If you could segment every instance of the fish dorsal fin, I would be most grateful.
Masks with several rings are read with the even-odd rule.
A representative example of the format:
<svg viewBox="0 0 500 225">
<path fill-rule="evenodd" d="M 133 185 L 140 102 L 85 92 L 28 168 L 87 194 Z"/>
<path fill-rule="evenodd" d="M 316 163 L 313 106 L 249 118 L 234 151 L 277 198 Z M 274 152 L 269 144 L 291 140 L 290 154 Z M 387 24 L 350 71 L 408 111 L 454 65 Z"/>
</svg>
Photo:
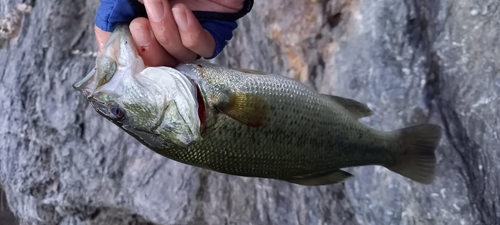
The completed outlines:
<svg viewBox="0 0 500 225">
<path fill-rule="evenodd" d="M 269 105 L 267 101 L 261 97 L 253 94 L 243 93 L 229 93 L 228 100 L 218 104 L 218 109 L 230 117 L 240 122 L 248 125 L 252 127 L 260 127 L 265 126 L 269 118 L 270 109 Z"/>
<path fill-rule="evenodd" d="M 326 185 L 331 184 L 341 183 L 350 178 L 354 176 L 353 175 L 345 171 L 341 170 L 335 170 L 335 171 L 327 173 L 322 174 L 312 175 L 287 179 L 285 180 L 292 183 L 293 183 L 310 186 Z"/>
<path fill-rule="evenodd" d="M 327 97 L 341 105 L 351 113 L 355 118 L 359 119 L 365 117 L 371 116 L 373 113 L 370 108 L 364 104 L 351 99 L 349 99 L 337 96 L 332 95 L 328 95 L 322 94 L 322 95 Z"/>
<path fill-rule="evenodd" d="M 268 75 L 268 73 L 262 71 L 247 69 L 239 68 L 235 68 L 235 70 L 245 73 L 253 74 L 258 75 Z"/>
</svg>

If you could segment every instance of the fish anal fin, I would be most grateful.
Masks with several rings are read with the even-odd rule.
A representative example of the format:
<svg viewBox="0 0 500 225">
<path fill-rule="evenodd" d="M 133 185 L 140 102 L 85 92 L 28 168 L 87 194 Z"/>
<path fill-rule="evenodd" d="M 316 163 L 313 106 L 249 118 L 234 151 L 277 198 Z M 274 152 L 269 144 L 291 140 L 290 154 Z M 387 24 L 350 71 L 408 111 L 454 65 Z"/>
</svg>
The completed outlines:
<svg viewBox="0 0 500 225">
<path fill-rule="evenodd" d="M 354 100 L 337 96 L 332 95 L 328 95 L 322 94 L 322 95 L 327 97 L 341 105 L 351 113 L 354 117 L 358 119 L 370 116 L 373 114 L 372 110 L 367 106 L 364 104 Z"/>
<path fill-rule="evenodd" d="M 352 174 L 342 170 L 334 170 L 336 171 L 330 173 L 318 175 L 304 177 L 288 179 L 286 181 L 297 184 L 311 186 L 327 185 L 332 184 L 340 183 L 354 176 Z"/>
<path fill-rule="evenodd" d="M 270 112 L 270 108 L 268 102 L 260 96 L 252 94 L 244 93 L 229 93 L 229 101 L 218 105 L 218 109 L 230 117 L 240 122 L 253 127 L 260 127 L 265 126 L 268 121 Z"/>
</svg>

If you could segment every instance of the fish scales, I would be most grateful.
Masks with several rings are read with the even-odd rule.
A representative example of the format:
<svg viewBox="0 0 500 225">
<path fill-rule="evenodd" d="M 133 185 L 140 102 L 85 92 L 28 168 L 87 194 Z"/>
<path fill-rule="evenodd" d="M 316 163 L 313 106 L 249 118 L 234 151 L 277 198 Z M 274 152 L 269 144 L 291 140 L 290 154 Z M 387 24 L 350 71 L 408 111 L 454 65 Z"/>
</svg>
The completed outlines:
<svg viewBox="0 0 500 225">
<path fill-rule="evenodd" d="M 294 80 L 280 76 L 272 75 L 255 75 L 237 71 L 220 71 L 218 67 L 212 67 L 207 64 L 202 64 L 203 78 L 212 86 L 222 86 L 236 93 L 249 93 L 263 97 L 271 106 L 271 115 L 269 123 L 261 128 L 253 128 L 232 119 L 225 115 L 221 114 L 217 125 L 206 131 L 207 135 L 199 143 L 195 143 L 188 148 L 187 152 L 196 152 L 205 159 L 197 165 L 207 168 L 211 168 L 220 172 L 231 173 L 238 175 L 276 176 L 282 178 L 335 169 L 367 163 L 384 164 L 394 160 L 393 153 L 388 152 L 387 146 L 376 146 L 377 140 L 388 139 L 384 136 L 369 135 L 372 130 L 360 123 L 339 105 L 306 86 L 297 84 Z M 185 153 L 183 158 L 177 159 L 186 163 L 194 163 L 198 160 Z M 357 157 L 356 150 L 362 152 L 378 152 L 372 157 Z M 355 141 L 349 141 L 348 137 L 356 134 L 360 138 Z M 191 71 L 198 71 L 197 64 L 188 64 L 192 67 Z"/>
</svg>

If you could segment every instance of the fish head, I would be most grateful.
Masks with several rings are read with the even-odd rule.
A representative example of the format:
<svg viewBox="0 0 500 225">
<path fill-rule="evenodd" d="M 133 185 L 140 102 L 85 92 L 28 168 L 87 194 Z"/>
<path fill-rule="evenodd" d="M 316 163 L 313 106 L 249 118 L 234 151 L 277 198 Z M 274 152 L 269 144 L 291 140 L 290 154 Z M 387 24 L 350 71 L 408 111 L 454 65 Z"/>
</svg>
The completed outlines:
<svg viewBox="0 0 500 225">
<path fill-rule="evenodd" d="M 119 25 L 111 35 L 97 59 L 95 68 L 84 78 L 73 85 L 75 89 L 84 95 L 98 113 L 118 126 L 147 146 L 154 149 L 176 146 L 186 146 L 193 142 L 201 139 L 196 88 L 192 82 L 180 72 L 173 68 L 167 67 L 146 67 L 142 59 L 138 54 L 137 50 L 127 26 Z"/>
</svg>

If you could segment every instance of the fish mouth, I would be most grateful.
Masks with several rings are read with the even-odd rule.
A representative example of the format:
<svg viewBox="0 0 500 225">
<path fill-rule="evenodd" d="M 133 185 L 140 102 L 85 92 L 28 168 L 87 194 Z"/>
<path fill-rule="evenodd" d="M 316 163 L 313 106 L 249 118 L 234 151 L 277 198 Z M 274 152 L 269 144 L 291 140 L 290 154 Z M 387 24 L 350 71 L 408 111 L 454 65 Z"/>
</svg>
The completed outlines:
<svg viewBox="0 0 500 225">
<path fill-rule="evenodd" d="M 82 79 L 72 84 L 73 88 L 83 94 L 87 99 L 91 99 L 95 92 L 96 92 L 104 85 L 109 82 L 116 73 L 120 70 L 119 66 L 123 67 L 123 66 L 127 67 L 134 64 L 131 63 L 139 56 L 134 42 L 127 24 L 120 24 L 115 29 L 110 36 L 102 50 L 97 57 L 95 63 L 95 67 Z"/>
<path fill-rule="evenodd" d="M 88 98 L 95 90 L 97 87 L 95 80 L 96 72 L 97 74 L 96 68 L 93 68 L 83 79 L 73 84 L 72 87 L 76 90 L 84 95 L 84 97 Z"/>
</svg>

